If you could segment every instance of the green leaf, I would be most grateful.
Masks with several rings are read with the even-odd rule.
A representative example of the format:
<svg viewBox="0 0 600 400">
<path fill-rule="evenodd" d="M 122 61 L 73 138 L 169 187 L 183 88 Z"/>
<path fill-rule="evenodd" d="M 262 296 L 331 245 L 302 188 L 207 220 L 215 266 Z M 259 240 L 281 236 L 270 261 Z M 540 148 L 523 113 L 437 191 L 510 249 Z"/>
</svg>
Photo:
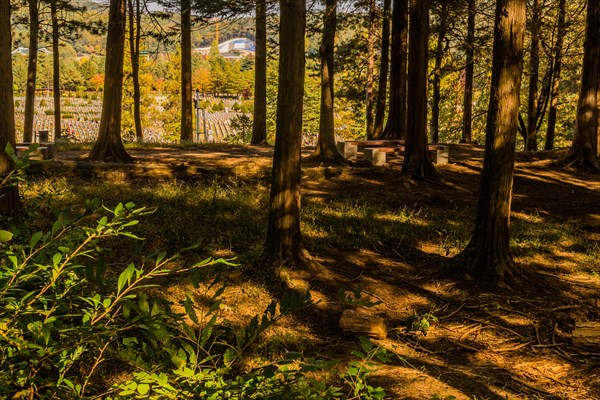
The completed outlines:
<svg viewBox="0 0 600 400">
<path fill-rule="evenodd" d="M 181 253 L 197 249 L 200 245 L 202 243 L 198 242 L 196 243 L 195 243 L 190 246 L 184 248 L 178 251 Z"/>
<path fill-rule="evenodd" d="M 195 310 L 193 306 L 193 303 L 191 299 L 188 294 L 186 294 L 186 298 L 184 302 L 183 303 L 186 313 L 191 320 L 196 324 L 200 324 Z"/>
<path fill-rule="evenodd" d="M 5 230 L 0 230 L 0 242 L 7 242 L 13 239 L 13 233 L 10 232 Z"/>
<path fill-rule="evenodd" d="M 148 313 L 150 309 L 149 308 L 149 304 L 147 299 L 147 295 L 146 295 L 143 293 L 141 293 L 139 299 L 139 308 L 142 313 Z"/>
<path fill-rule="evenodd" d="M 299 359 L 302 357 L 301 353 L 297 352 L 288 352 L 284 354 L 284 358 L 288 360 L 294 360 Z"/>
<path fill-rule="evenodd" d="M 43 234 L 41 231 L 37 231 L 39 232 L 34 233 L 31 238 L 30 241 L 30 249 L 33 249 L 37 244 L 40 240 L 42 238 Z"/>
<path fill-rule="evenodd" d="M 62 259 L 63 255 L 60 253 L 55 253 L 53 257 L 53 263 L 54 265 L 58 265 Z"/>
<path fill-rule="evenodd" d="M 156 260 L 156 264 L 160 264 L 165 258 L 167 254 L 165 253 L 167 252 L 162 252 L 157 256 Z"/>
<path fill-rule="evenodd" d="M 139 384 L 137 388 L 137 391 L 142 395 L 146 395 L 149 391 L 150 390 L 150 386 L 147 384 Z"/>
<path fill-rule="evenodd" d="M 202 346 L 206 345 L 213 332 L 213 328 L 217 320 L 217 315 L 213 315 L 213 316 L 209 322 L 202 330 L 201 340 L 200 342 Z"/>
<path fill-rule="evenodd" d="M 226 366 L 229 366 L 236 358 L 236 354 L 234 350 L 230 348 L 228 348 L 223 355 L 223 361 Z"/>
<path fill-rule="evenodd" d="M 359 340 L 361 345 L 362 350 L 366 352 L 367 353 L 371 351 L 373 347 L 373 343 L 367 338 L 362 336 L 359 336 Z"/>
<path fill-rule="evenodd" d="M 134 264 L 129 264 L 127 268 L 121 273 L 118 279 L 117 288 L 117 294 L 121 293 L 122 289 L 124 288 L 126 284 L 129 285 L 131 281 L 131 277 L 132 277 L 135 271 L 135 269 Z"/>
<path fill-rule="evenodd" d="M 163 312 L 162 307 L 156 302 L 155 302 L 152 307 L 151 314 L 152 317 L 159 315 L 161 315 Z"/>
<path fill-rule="evenodd" d="M 61 227 L 62 227 L 63 223 L 62 219 L 59 219 L 55 221 L 52 226 L 52 230 L 51 231 L 53 236 Z"/>
<path fill-rule="evenodd" d="M 128 222 L 122 225 L 121 224 L 121 228 L 123 228 L 136 225 L 140 222 L 137 220 L 132 220 Z"/>
<path fill-rule="evenodd" d="M 354 356 L 361 359 L 365 358 L 366 356 L 365 354 L 361 352 L 356 350 L 352 350 L 351 353 Z"/>
</svg>

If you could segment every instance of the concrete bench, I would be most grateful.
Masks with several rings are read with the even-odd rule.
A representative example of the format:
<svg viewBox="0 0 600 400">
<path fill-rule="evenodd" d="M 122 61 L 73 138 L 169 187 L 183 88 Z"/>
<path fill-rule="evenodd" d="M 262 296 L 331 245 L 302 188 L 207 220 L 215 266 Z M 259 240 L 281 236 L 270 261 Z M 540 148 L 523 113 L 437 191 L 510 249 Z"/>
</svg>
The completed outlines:
<svg viewBox="0 0 600 400">
<path fill-rule="evenodd" d="M 348 160 L 356 160 L 357 156 L 358 148 L 358 146 L 354 145 L 350 142 L 337 142 L 336 145 L 338 150 L 343 157 Z"/>
<path fill-rule="evenodd" d="M 430 144 L 428 147 L 428 151 L 431 157 L 433 163 L 441 165 L 445 165 L 448 164 L 449 158 L 449 146 L 443 145 Z M 405 146 L 398 146 L 397 148 L 399 154 L 404 154 Z"/>
<path fill-rule="evenodd" d="M 53 159 L 55 155 L 55 143 L 42 143 L 37 148 L 34 153 L 30 153 L 30 159 L 35 160 L 44 160 Z M 16 146 L 16 152 L 18 156 L 22 156 L 23 153 L 29 149 L 30 143 L 18 143 Z"/>
<path fill-rule="evenodd" d="M 337 142 L 338 151 L 348 160 L 356 160 L 358 149 L 362 149 L 365 159 L 378 166 L 385 165 L 387 153 L 396 153 L 400 155 L 404 155 L 405 149 L 404 140 L 372 140 L 368 141 L 355 141 Z M 432 160 L 435 164 L 444 165 L 449 163 L 449 146 L 445 145 L 431 144 L 427 146 Z"/>
<path fill-rule="evenodd" d="M 363 151 L 364 156 L 367 161 L 370 161 L 373 166 L 384 166 L 386 163 L 386 151 L 382 151 L 382 149 L 378 148 L 364 148 Z"/>
<path fill-rule="evenodd" d="M 395 139 L 391 140 L 375 140 L 353 141 L 349 141 L 350 144 L 355 145 L 359 147 L 394 147 L 400 145 L 404 145 L 405 141 L 401 139 Z"/>
<path fill-rule="evenodd" d="M 350 141 L 338 142 L 336 143 L 338 151 L 348 160 L 356 160 L 359 148 L 371 148 L 375 147 L 380 149 L 383 152 L 393 152 L 396 146 L 404 144 L 404 140 L 366 140 L 364 141 Z"/>
<path fill-rule="evenodd" d="M 449 160 L 449 146 L 443 145 L 428 145 L 428 149 L 432 157 L 432 160 L 435 164 L 444 165 L 448 164 Z"/>
</svg>

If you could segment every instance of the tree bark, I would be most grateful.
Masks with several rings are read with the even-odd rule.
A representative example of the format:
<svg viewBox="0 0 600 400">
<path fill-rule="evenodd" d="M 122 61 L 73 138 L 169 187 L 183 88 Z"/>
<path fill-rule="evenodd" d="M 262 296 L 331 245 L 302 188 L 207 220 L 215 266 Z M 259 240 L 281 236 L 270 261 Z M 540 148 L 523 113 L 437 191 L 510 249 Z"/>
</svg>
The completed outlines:
<svg viewBox="0 0 600 400">
<path fill-rule="evenodd" d="M 302 246 L 300 226 L 301 168 L 300 160 L 301 150 L 305 60 L 304 40 L 306 20 L 306 0 L 281 0 L 280 5 L 280 54 L 275 146 L 273 163 L 268 226 L 265 250 L 266 256 L 272 260 L 286 261 L 295 265 L 303 265 L 305 255 Z"/>
<path fill-rule="evenodd" d="M 576 126 L 573 142 L 569 153 L 564 160 L 571 165 L 600 171 L 600 163 L 597 156 L 598 124 L 598 94 L 600 63 L 600 0 L 588 0 L 586 32 L 580 94 L 578 104 Z"/>
<path fill-rule="evenodd" d="M 128 1 L 129 15 L 129 42 L 132 71 L 133 95 L 133 104 L 135 131 L 138 142 L 143 142 L 143 130 L 141 120 L 141 93 L 139 76 L 140 66 L 140 51 L 141 29 L 141 19 L 140 0 L 127 0 Z M 135 1 L 135 9 L 134 6 L 134 1 Z"/>
<path fill-rule="evenodd" d="M 523 66 L 523 43 L 526 15 L 525 0 L 497 0 L 496 9 L 491 89 L 487 120 L 485 153 L 475 226 L 470 243 L 461 255 L 466 263 L 467 270 L 485 286 L 507 286 L 513 281 L 518 281 L 522 272 L 513 261 L 509 251 L 509 226 L 515 153 L 520 97 L 521 78 Z"/>
<path fill-rule="evenodd" d="M 408 5 L 407 0 L 393 0 L 392 28 L 391 63 L 390 86 L 390 96 L 388 117 L 382 137 L 384 139 L 401 139 L 405 137 L 406 131 L 407 109 L 407 90 L 406 92 L 407 76 L 408 30 Z"/>
<path fill-rule="evenodd" d="M 267 139 L 267 118 L 266 114 L 267 110 L 267 21 L 266 4 L 265 0 L 257 0 L 256 4 L 255 61 L 255 78 L 253 126 L 251 144 L 256 145 L 266 143 Z"/>
<path fill-rule="evenodd" d="M 369 12 L 369 21 L 367 37 L 367 64 L 366 79 L 365 94 L 366 116 L 366 128 L 367 138 L 373 138 L 374 120 L 373 110 L 374 106 L 374 98 L 373 94 L 375 57 L 376 4 L 375 0 L 368 0 Z"/>
<path fill-rule="evenodd" d="M 391 0 L 384 0 L 382 28 L 381 52 L 379 78 L 376 102 L 376 110 L 373 131 L 373 138 L 380 138 L 383 132 L 383 128 L 385 116 L 385 111 L 387 100 L 387 88 L 389 69 L 390 34 L 391 6 Z"/>
<path fill-rule="evenodd" d="M 410 33 L 408 71 L 408 98 L 412 101 L 408 102 L 408 112 L 405 154 L 402 173 L 427 178 L 437 178 L 437 172 L 429 156 L 427 138 L 427 85 L 429 21 L 429 0 L 410 0 Z"/>
<path fill-rule="evenodd" d="M 371 313 L 358 312 L 353 310 L 347 309 L 342 314 L 340 320 L 340 327 L 344 332 L 357 335 L 373 337 L 381 340 L 386 339 L 388 328 L 387 324 L 384 318 L 374 315 Z"/>
<path fill-rule="evenodd" d="M 566 11 L 566 0 L 559 0 L 558 18 L 557 25 L 557 36 L 554 48 L 553 74 L 552 79 L 552 87 L 550 104 L 544 150 L 552 150 L 554 146 L 555 130 L 556 126 L 558 101 L 560 92 L 560 86 L 562 67 L 563 48 L 564 38 L 566 31 L 565 17 Z"/>
<path fill-rule="evenodd" d="M 10 0 L 0 0 L 0 104 L 3 104 L 0 108 L 0 181 L 4 180 L 14 169 L 14 164 L 12 160 L 5 151 L 8 143 L 15 149 L 15 131 L 14 108 L 12 62 L 12 42 L 10 10 Z M 5 216 L 17 216 L 20 207 L 18 187 L 9 184 L 0 186 L 0 215 Z"/>
<path fill-rule="evenodd" d="M 466 49 L 465 82 L 465 87 L 463 109 L 463 132 L 461 142 L 464 143 L 472 143 L 472 122 L 473 100 L 474 57 L 475 35 L 476 0 L 468 0 L 468 17 L 467 26 Z"/>
<path fill-rule="evenodd" d="M 29 38 L 28 61 L 27 76 L 25 105 L 24 116 L 24 142 L 29 143 L 33 142 L 33 128 L 35 109 L 35 95 L 37 71 L 38 51 L 39 19 L 38 0 L 28 0 L 29 14 Z"/>
<path fill-rule="evenodd" d="M 537 151 L 537 128 L 538 106 L 538 90 L 539 68 L 539 42 L 540 20 L 540 9 L 539 0 L 533 0 L 531 28 L 530 66 L 529 92 L 528 95 L 528 109 L 527 140 L 525 149 L 529 151 Z"/>
<path fill-rule="evenodd" d="M 107 38 L 107 49 L 105 63 L 105 73 L 102 109 L 98 138 L 90 153 L 89 159 L 101 161 L 132 162 L 133 158 L 127 153 L 122 142 L 121 133 L 124 53 L 125 43 L 126 9 L 125 0 L 111 0 L 109 11 L 109 24 Z"/>
<path fill-rule="evenodd" d="M 448 13 L 448 3 L 444 2 L 441 5 L 440 20 L 437 38 L 433 83 L 432 115 L 431 122 L 431 143 L 439 143 L 439 118 L 440 112 L 441 92 L 442 64 L 444 53 L 444 47 L 448 25 L 447 21 Z"/>
<path fill-rule="evenodd" d="M 575 321 L 575 326 L 572 332 L 572 342 L 574 347 L 597 351 L 600 347 L 600 322 L 593 322 Z"/>
<path fill-rule="evenodd" d="M 59 41 L 59 26 L 58 21 L 57 0 L 51 0 L 50 4 L 51 8 L 52 35 L 53 61 L 53 88 L 54 110 L 54 140 L 60 139 L 61 135 L 61 99 L 60 76 L 60 64 Z"/>
<path fill-rule="evenodd" d="M 192 92 L 192 69 L 191 56 L 192 52 L 191 39 L 191 0 L 181 0 L 181 102 L 181 123 L 180 142 L 193 142 L 193 115 Z"/>
<path fill-rule="evenodd" d="M 326 8 L 324 12 L 324 25 L 321 45 L 319 51 L 321 64 L 320 68 L 321 82 L 320 114 L 319 133 L 315 151 L 310 158 L 329 163 L 344 163 L 345 161 L 342 155 L 338 152 L 335 139 L 334 108 L 334 52 L 337 18 L 337 0 L 326 0 Z"/>
</svg>

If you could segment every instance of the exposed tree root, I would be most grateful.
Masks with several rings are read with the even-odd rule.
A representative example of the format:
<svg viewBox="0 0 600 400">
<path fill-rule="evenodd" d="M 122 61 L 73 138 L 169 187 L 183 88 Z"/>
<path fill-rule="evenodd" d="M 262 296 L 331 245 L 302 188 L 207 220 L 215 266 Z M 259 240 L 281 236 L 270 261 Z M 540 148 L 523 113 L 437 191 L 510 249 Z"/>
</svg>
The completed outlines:
<svg viewBox="0 0 600 400">
<path fill-rule="evenodd" d="M 500 255 L 492 256 L 491 253 L 483 249 L 478 249 L 471 243 L 465 250 L 455 257 L 455 272 L 467 274 L 472 277 L 480 284 L 481 288 L 486 290 L 503 289 L 513 291 L 527 283 L 533 276 L 513 261 L 511 256 L 507 253 Z"/>
<path fill-rule="evenodd" d="M 96 145 L 92 150 L 89 155 L 88 159 L 92 161 L 111 162 L 123 163 L 125 164 L 132 163 L 135 159 L 121 146 L 114 146 L 106 145 L 100 146 Z"/>
<path fill-rule="evenodd" d="M 556 165 L 563 167 L 570 167 L 598 173 L 600 173 L 600 161 L 596 155 L 593 151 L 574 151 L 573 149 L 563 158 L 557 161 Z"/>
</svg>

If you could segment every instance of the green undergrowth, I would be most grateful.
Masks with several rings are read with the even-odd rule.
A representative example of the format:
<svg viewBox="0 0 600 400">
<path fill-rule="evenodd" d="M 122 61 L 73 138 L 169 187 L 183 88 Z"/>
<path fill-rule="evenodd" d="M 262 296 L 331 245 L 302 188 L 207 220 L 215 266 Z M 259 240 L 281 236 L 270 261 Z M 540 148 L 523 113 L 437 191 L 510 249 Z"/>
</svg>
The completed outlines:
<svg viewBox="0 0 600 400">
<path fill-rule="evenodd" d="M 249 263 L 259 257 L 263 247 L 267 222 L 268 188 L 263 182 L 250 182 L 218 177 L 209 182 L 186 183 L 170 182 L 139 184 L 96 182 L 56 177 L 32 180 L 28 183 L 25 192 L 30 201 L 39 205 L 32 213 L 37 213 L 36 221 L 47 224 L 63 209 L 76 206 L 86 199 L 99 197 L 106 206 L 114 206 L 124 197 L 141 206 L 157 209 L 147 217 L 147 223 L 134 228 L 134 233 L 147 240 L 126 244 L 126 255 L 163 249 L 173 252 L 180 248 L 197 243 L 201 245 L 201 257 L 237 257 L 243 265 Z M 379 251 L 383 254 L 404 253 L 408 247 L 415 249 L 425 244 L 437 254 L 444 257 L 452 257 L 465 248 L 470 238 L 473 220 L 472 211 L 458 208 L 446 209 L 425 204 L 399 205 L 395 203 L 372 199 L 367 193 L 353 197 L 339 196 L 333 201 L 321 202 L 307 197 L 303 197 L 302 224 L 303 237 L 308 248 L 317 253 L 332 248 L 348 251 L 363 249 Z M 549 216 L 534 213 L 515 213 L 511 220 L 511 250 L 516 257 L 552 256 L 558 253 L 577 253 L 584 257 L 583 264 L 590 273 L 597 273 L 600 269 L 597 263 L 599 249 L 579 231 L 577 221 L 558 221 Z M 114 262 L 126 263 L 127 259 Z"/>
<path fill-rule="evenodd" d="M 314 305 L 309 293 L 289 291 L 269 303 L 264 310 L 241 327 L 222 322 L 219 316 L 226 286 L 222 270 L 237 267 L 228 260 L 208 258 L 192 264 L 174 262 L 185 252 L 197 253 L 201 245 L 190 246 L 170 257 L 164 252 L 131 254 L 132 261 L 117 271 L 107 265 L 111 252 L 120 251 L 123 243 L 129 241 L 145 241 L 134 232 L 155 210 L 128 202 L 109 207 L 96 198 L 52 211 L 56 218 L 46 229 L 36 230 L 30 222 L 43 225 L 42 217 L 53 205 L 45 195 L 29 203 L 24 221 L 3 220 L 0 234 L 0 397 L 52 399 L 105 398 L 171 399 L 194 398 L 217 399 L 382 399 L 385 395 L 383 389 L 368 385 L 368 377 L 376 363 L 388 361 L 386 351 L 361 338 L 360 349 L 353 352 L 355 359 L 344 365 L 335 360 L 311 358 L 290 350 L 281 356 L 245 367 L 263 333 L 285 318 Z M 160 284 L 164 279 L 179 279 L 184 277 L 192 288 L 175 303 L 161 295 Z M 211 293 L 204 301 L 197 300 L 198 293 Z M 201 286 L 215 289 L 208 292 L 199 290 Z"/>
<path fill-rule="evenodd" d="M 262 182 L 246 182 L 217 177 L 210 182 L 187 183 L 167 182 L 144 185 L 122 183 L 88 182 L 77 179 L 57 178 L 46 178 L 30 182 L 26 191 L 32 200 L 41 204 L 47 215 L 67 207 L 73 206 L 88 198 L 101 198 L 106 205 L 114 205 L 124 197 L 137 204 L 149 207 L 156 207 L 156 211 L 148 217 L 148 223 L 136 228 L 135 233 L 147 239 L 142 243 L 132 244 L 130 251 L 135 253 L 143 248 L 162 248 L 173 251 L 182 246 L 200 242 L 206 252 L 205 256 L 225 255 L 241 257 L 243 261 L 256 258 L 262 250 L 267 221 L 268 189 Z M 404 206 L 399 208 L 389 204 L 372 202 L 366 196 L 359 198 L 338 197 L 335 201 L 325 204 L 306 197 L 303 201 L 302 216 L 303 236 L 308 248 L 318 252 L 330 248 L 348 250 L 365 249 L 389 251 L 402 249 L 406 246 L 416 246 L 422 242 L 433 242 L 440 253 L 448 256 L 456 254 L 468 239 L 468 220 L 464 214 L 456 213 L 449 217 L 448 211 Z"/>
<path fill-rule="evenodd" d="M 264 188 L 221 179 L 204 185 L 160 184 L 149 187 L 56 178 L 21 180 L 25 212 L 21 219 L 2 218 L 0 228 L 0 398 L 121 398 L 162 399 L 169 398 L 244 399 L 383 399 L 386 392 L 367 383 L 376 364 L 388 361 L 387 352 L 363 338 L 344 363 L 331 358 L 323 359 L 304 354 L 288 335 L 283 343 L 265 342 L 260 339 L 280 321 L 315 305 L 309 294 L 290 290 L 262 307 L 253 304 L 254 316 L 243 322 L 232 323 L 222 317 L 230 272 L 239 268 L 241 256 L 233 261 L 236 254 L 251 253 L 264 226 L 262 213 L 256 212 L 267 202 Z M 164 283 L 180 285 L 179 297 L 166 295 Z M 134 200 L 123 204 L 122 197 Z"/>
<path fill-rule="evenodd" d="M 23 220 L 0 220 L 0 397 L 23 398 L 241 398 L 271 399 L 383 398 L 385 392 L 368 384 L 369 374 L 378 363 L 388 360 L 385 351 L 363 339 L 344 365 L 335 360 L 314 358 L 306 343 L 298 343 L 296 332 L 280 332 L 267 341 L 258 340 L 282 319 L 314 305 L 308 293 L 291 292 L 254 309 L 255 316 L 242 323 L 224 320 L 222 312 L 228 285 L 227 275 L 258 260 L 264 242 L 269 191 L 263 183 L 216 178 L 209 182 L 111 183 L 61 177 L 44 177 L 20 182 L 26 212 Z M 312 251 L 368 249 L 388 253 L 426 247 L 441 256 L 452 257 L 468 243 L 472 221 L 468 210 L 439 208 L 425 204 L 401 205 L 369 198 L 368 193 L 356 197 L 340 196 L 326 203 L 305 197 L 302 214 L 304 240 Z M 600 247 L 585 237 L 577 221 L 557 221 L 546 215 L 517 213 L 512 218 L 511 247 L 516 257 L 547 257 L 578 253 L 583 270 L 597 277 Z M 178 298 L 168 297 L 160 290 L 167 284 L 183 287 Z"/>
</svg>

